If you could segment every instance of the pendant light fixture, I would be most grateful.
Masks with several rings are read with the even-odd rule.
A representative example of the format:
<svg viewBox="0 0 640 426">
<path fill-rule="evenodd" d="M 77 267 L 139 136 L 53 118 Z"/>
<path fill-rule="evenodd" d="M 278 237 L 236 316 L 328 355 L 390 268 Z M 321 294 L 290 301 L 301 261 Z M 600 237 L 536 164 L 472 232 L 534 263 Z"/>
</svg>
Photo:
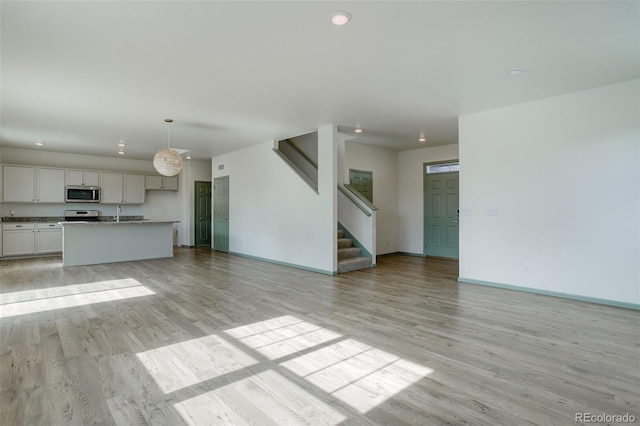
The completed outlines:
<svg viewBox="0 0 640 426">
<path fill-rule="evenodd" d="M 161 175 L 168 176 L 173 176 L 178 174 L 182 170 L 183 162 L 181 155 L 175 150 L 170 148 L 170 124 L 174 121 L 171 119 L 165 119 L 167 126 L 167 148 L 160 149 L 155 155 L 153 159 L 153 166 Z"/>
</svg>

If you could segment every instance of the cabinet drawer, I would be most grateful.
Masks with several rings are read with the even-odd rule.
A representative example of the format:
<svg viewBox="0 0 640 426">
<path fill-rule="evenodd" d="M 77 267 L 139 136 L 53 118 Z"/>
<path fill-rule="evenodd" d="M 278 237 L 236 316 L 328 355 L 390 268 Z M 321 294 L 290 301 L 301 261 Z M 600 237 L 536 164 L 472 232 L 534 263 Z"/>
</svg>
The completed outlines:
<svg viewBox="0 0 640 426">
<path fill-rule="evenodd" d="M 2 227 L 3 231 L 16 230 L 34 230 L 35 228 L 34 224 L 32 223 L 15 223 L 9 224 L 5 223 Z"/>
<path fill-rule="evenodd" d="M 38 230 L 55 229 L 62 229 L 62 225 L 57 223 L 37 223 L 37 228 Z"/>
</svg>

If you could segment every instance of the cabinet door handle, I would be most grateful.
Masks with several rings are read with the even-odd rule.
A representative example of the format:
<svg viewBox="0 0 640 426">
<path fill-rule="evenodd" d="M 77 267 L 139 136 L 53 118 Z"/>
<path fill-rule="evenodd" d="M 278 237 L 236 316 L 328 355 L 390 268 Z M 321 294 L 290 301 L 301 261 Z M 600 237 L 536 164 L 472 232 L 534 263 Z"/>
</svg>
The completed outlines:
<svg viewBox="0 0 640 426">
<path fill-rule="evenodd" d="M 16 225 L 17 228 L 23 227 L 23 225 Z"/>
</svg>

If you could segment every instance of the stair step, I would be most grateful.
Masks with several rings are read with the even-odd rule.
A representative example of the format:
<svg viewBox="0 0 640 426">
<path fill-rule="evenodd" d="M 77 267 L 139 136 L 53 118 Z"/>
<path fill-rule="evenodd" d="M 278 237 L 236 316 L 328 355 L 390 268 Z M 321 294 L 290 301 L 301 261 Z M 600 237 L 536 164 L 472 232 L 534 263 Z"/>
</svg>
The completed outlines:
<svg viewBox="0 0 640 426">
<path fill-rule="evenodd" d="M 337 233 L 338 238 L 344 238 L 344 230 L 338 230 Z"/>
<path fill-rule="evenodd" d="M 338 249 L 344 248 L 351 247 L 353 243 L 352 239 L 346 238 L 338 238 L 337 242 L 338 246 Z"/>
<path fill-rule="evenodd" d="M 371 259 L 364 257 L 357 257 L 341 260 L 338 263 L 338 273 L 343 273 L 361 269 L 365 269 L 371 267 Z"/>
<path fill-rule="evenodd" d="M 346 248 L 341 248 L 337 250 L 337 256 L 339 260 L 344 259 L 352 258 L 356 257 L 360 257 L 361 253 L 361 249 L 360 249 L 356 247 L 348 247 Z"/>
</svg>

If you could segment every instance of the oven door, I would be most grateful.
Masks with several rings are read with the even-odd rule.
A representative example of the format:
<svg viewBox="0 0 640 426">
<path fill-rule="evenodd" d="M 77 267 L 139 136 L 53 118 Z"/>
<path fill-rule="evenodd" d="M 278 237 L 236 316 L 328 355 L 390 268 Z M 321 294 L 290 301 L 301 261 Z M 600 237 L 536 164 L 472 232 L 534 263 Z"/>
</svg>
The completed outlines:
<svg viewBox="0 0 640 426">
<path fill-rule="evenodd" d="M 100 188 L 96 187 L 78 186 L 66 186 L 66 203 L 99 203 L 100 199 Z"/>
</svg>

